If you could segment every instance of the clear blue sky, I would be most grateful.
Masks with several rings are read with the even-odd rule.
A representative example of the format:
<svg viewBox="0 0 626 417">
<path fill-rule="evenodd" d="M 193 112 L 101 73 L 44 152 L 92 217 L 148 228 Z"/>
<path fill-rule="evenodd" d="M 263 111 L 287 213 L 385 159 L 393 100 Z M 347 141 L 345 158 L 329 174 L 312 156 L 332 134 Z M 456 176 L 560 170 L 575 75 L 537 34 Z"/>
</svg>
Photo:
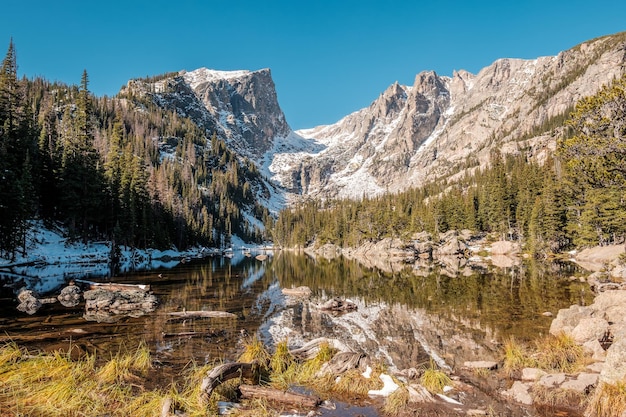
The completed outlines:
<svg viewBox="0 0 626 417">
<path fill-rule="evenodd" d="M 453 70 L 464 69 L 474 73 L 501 57 L 528 58 L 555 54 L 586 40 L 626 30 L 626 0 L 438 1 L 268 0 L 167 0 L 134 1 L 2 0 L 0 17 L 0 50 L 3 57 L 12 36 L 16 47 L 19 76 L 39 77 L 78 85 L 83 69 L 88 70 L 91 91 L 98 96 L 116 94 L 129 79 L 185 69 L 207 68 L 225 70 L 271 68 L 280 104 L 292 128 L 297 129 L 332 123 L 352 112 L 367 106 L 393 82 L 412 85 L 416 74 L 431 69 L 442 75 L 452 75 Z"/>
</svg>

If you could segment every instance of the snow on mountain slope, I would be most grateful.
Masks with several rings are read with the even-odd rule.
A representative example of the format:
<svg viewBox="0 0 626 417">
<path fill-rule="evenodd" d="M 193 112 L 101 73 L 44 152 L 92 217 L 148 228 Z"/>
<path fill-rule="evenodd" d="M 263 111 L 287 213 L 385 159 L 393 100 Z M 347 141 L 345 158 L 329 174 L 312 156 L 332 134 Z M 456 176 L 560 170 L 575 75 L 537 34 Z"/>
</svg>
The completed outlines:
<svg viewBox="0 0 626 417">
<path fill-rule="evenodd" d="M 551 119 L 561 117 L 583 97 L 595 94 L 603 85 L 626 72 L 626 35 L 618 34 L 589 41 L 557 55 L 529 60 L 502 58 L 475 74 L 463 70 L 455 71 L 451 77 L 441 76 L 432 71 L 418 73 L 412 86 L 393 84 L 368 107 L 353 113 L 333 124 L 292 132 L 278 103 L 270 71 L 219 71 L 203 68 L 164 80 L 155 95 L 158 103 L 191 118 L 199 125 L 223 138 L 234 151 L 255 161 L 265 176 L 284 188 L 287 195 L 327 198 L 372 196 L 387 192 L 396 192 L 447 176 L 458 175 L 487 163 L 493 149 L 505 152 L 527 152 L 529 156 L 541 159 L 547 151 L 554 148 L 559 131 L 548 129 Z"/>
<path fill-rule="evenodd" d="M 347 116 L 334 124 L 297 131 L 299 137 L 324 145 L 324 149 L 314 153 L 274 154 L 282 169 L 273 177 L 293 192 L 314 197 L 360 197 L 400 191 L 423 183 L 487 164 L 493 149 L 505 152 L 527 152 L 530 157 L 543 158 L 548 150 L 554 149 L 559 131 L 547 128 L 551 119 L 561 117 L 583 97 L 595 94 L 602 86 L 623 75 L 626 70 L 626 43 L 624 33 L 588 41 L 556 56 L 528 60 L 503 58 L 498 60 L 475 75 L 463 70 L 454 72 L 453 77 L 442 77 L 431 71 L 419 73 L 411 87 L 394 84 L 368 107 Z"/>
</svg>

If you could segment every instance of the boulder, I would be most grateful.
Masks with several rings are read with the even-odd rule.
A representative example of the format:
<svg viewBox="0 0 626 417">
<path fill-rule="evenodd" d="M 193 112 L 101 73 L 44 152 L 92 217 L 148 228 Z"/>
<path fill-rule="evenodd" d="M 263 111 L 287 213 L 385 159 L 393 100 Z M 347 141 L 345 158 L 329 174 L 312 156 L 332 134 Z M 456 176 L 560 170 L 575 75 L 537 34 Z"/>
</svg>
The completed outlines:
<svg viewBox="0 0 626 417">
<path fill-rule="evenodd" d="M 515 381 L 509 390 L 503 391 L 502 394 L 510 398 L 519 403 L 527 405 L 533 405 L 533 399 L 530 393 L 531 384 L 519 381 Z"/>
<path fill-rule="evenodd" d="M 24 288 L 19 291 L 17 298 L 19 302 L 17 309 L 30 315 L 36 313 L 42 306 L 42 304 L 38 297 L 38 294 L 34 291 Z"/>
<path fill-rule="evenodd" d="M 595 311 L 601 312 L 605 319 L 610 323 L 615 323 L 626 322 L 626 291 L 620 290 L 613 290 L 611 291 L 606 291 L 601 293 L 596 296 L 592 305 Z"/>
<path fill-rule="evenodd" d="M 585 394 L 588 394 L 592 388 L 596 386 L 600 375 L 593 373 L 580 373 L 576 378 L 566 381 L 562 384 L 560 388 L 564 389 L 571 390 Z"/>
<path fill-rule="evenodd" d="M 626 379 L 626 339 L 621 338 L 616 340 L 609 348 L 606 353 L 606 359 L 600 375 L 600 378 L 604 383 L 615 384 Z"/>
<path fill-rule="evenodd" d="M 576 326 L 572 329 L 571 334 L 577 344 L 582 345 L 588 342 L 600 340 L 609 328 L 609 324 L 605 319 L 597 317 L 585 317 L 580 320 Z"/>
<path fill-rule="evenodd" d="M 113 291 L 105 289 L 98 289 L 94 290 L 85 291 L 84 295 L 85 303 L 85 311 L 84 318 L 88 320 L 102 322 L 112 322 L 123 316 L 139 317 L 155 310 L 158 303 L 156 296 L 148 292 L 140 290 Z"/>
<path fill-rule="evenodd" d="M 596 361 L 604 361 L 606 358 L 606 353 L 602 346 L 598 340 L 589 340 L 582 345 L 586 352 L 591 355 L 592 359 Z"/>
<path fill-rule="evenodd" d="M 465 254 L 468 249 L 467 245 L 464 241 L 460 240 L 457 234 L 449 232 L 445 234 L 442 234 L 440 240 L 441 242 L 439 246 L 436 251 L 438 255 L 458 255 Z"/>
<path fill-rule="evenodd" d="M 555 374 L 547 374 L 541 377 L 538 382 L 539 384 L 549 388 L 555 388 L 561 385 L 566 379 L 566 373 L 557 373 Z"/>
<path fill-rule="evenodd" d="M 69 285 L 63 288 L 57 298 L 62 305 L 66 307 L 75 307 L 81 302 L 82 298 L 82 291 L 78 286 L 74 285 Z"/>
<path fill-rule="evenodd" d="M 566 309 L 560 309 L 556 318 L 552 321 L 549 332 L 553 335 L 557 335 L 564 332 L 564 333 L 571 334 L 572 330 L 577 326 L 582 319 L 589 318 L 592 316 L 592 310 L 586 307 L 577 305 L 573 305 Z"/>
<path fill-rule="evenodd" d="M 524 381 L 535 381 L 546 375 L 548 373 L 538 368 L 523 368 L 522 371 L 521 379 Z"/>
</svg>

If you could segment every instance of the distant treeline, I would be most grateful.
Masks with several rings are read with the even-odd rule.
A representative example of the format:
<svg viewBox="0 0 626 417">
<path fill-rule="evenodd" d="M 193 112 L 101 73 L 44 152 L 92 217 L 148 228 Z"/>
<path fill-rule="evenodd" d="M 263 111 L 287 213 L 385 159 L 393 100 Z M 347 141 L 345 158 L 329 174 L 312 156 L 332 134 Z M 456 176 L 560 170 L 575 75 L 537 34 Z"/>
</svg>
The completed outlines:
<svg viewBox="0 0 626 417">
<path fill-rule="evenodd" d="M 251 241 L 260 241 L 266 238 L 260 224 L 270 216 L 268 210 L 257 202 L 256 195 L 268 192 L 255 165 L 229 151 L 222 140 L 209 136 L 188 119 L 158 107 L 145 97 L 96 98 L 88 91 L 88 73 L 84 72 L 79 86 L 70 86 L 41 79 L 18 79 L 15 49 L 12 40 L 0 69 L 0 256 L 11 256 L 23 249 L 30 220 L 38 218 L 49 224 L 63 224 L 73 240 L 105 239 L 137 247 L 186 247 L 197 244 L 225 245 L 234 234 Z M 255 225 L 250 223 L 242 211 L 244 207 L 258 219 Z"/>
<path fill-rule="evenodd" d="M 596 96 L 581 100 L 558 129 L 557 151 L 540 164 L 533 160 L 522 149 L 514 155 L 503 156 L 493 151 L 488 165 L 452 183 L 442 180 L 408 191 L 360 200 L 306 201 L 281 212 L 273 230 L 275 243 L 285 246 L 301 246 L 330 243 L 342 246 L 353 246 L 387 237 L 411 238 L 417 232 L 427 231 L 434 234 L 454 229 L 466 229 L 497 234 L 501 239 L 520 240 L 529 252 L 537 254 L 560 251 L 572 247 L 623 243 L 626 238 L 626 76 L 601 90 Z"/>
</svg>

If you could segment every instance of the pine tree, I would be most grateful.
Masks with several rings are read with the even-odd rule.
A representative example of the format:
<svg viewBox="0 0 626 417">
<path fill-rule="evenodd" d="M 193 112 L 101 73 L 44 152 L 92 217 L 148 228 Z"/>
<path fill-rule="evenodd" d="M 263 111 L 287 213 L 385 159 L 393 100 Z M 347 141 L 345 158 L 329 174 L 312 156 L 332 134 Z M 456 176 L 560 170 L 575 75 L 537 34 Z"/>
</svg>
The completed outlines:
<svg viewBox="0 0 626 417">
<path fill-rule="evenodd" d="M 28 225 L 27 221 L 33 213 L 33 179 L 31 173 L 31 158 L 34 153 L 34 132 L 28 108 L 25 102 L 23 88 L 17 77 L 17 65 L 14 45 L 12 39 L 5 57 L 0 68 L 0 254 L 6 254 L 15 257 L 15 251 L 20 244 L 24 245 L 24 238 Z"/>
</svg>

